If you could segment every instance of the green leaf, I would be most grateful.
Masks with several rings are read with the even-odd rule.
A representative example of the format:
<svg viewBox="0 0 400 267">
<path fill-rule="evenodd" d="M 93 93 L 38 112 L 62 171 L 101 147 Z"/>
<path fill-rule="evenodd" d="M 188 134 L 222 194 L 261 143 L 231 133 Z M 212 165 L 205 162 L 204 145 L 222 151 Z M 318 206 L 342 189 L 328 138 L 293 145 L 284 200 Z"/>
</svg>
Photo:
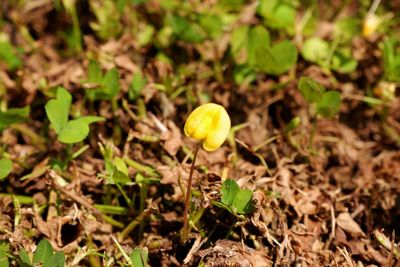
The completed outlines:
<svg viewBox="0 0 400 267">
<path fill-rule="evenodd" d="M 48 260 L 44 261 L 44 263 L 42 267 L 64 267 L 65 263 L 65 256 L 63 252 L 57 252 L 51 256 Z"/>
<path fill-rule="evenodd" d="M 33 263 L 37 264 L 38 263 L 44 263 L 48 261 L 51 257 L 53 254 L 53 249 L 50 243 L 47 239 L 42 239 L 39 243 L 33 257 Z"/>
<path fill-rule="evenodd" d="M 148 250 L 146 247 L 142 249 L 140 248 L 136 248 L 130 253 L 129 258 L 130 258 L 132 262 L 134 267 L 144 267 L 147 265 L 148 255 Z"/>
<path fill-rule="evenodd" d="M 317 63 L 321 65 L 323 65 L 325 60 L 329 57 L 330 50 L 329 49 L 329 43 L 317 37 L 313 37 L 311 38 L 310 38 L 305 41 L 301 51 L 302 56 L 308 61 Z"/>
<path fill-rule="evenodd" d="M 83 116 L 81 117 L 80 117 L 74 120 L 77 121 L 82 122 L 88 124 L 88 125 L 92 123 L 98 122 L 102 122 L 106 120 L 102 117 L 98 116 Z"/>
<path fill-rule="evenodd" d="M 24 248 L 22 248 L 19 252 L 19 254 L 18 254 L 21 261 L 26 264 L 31 265 L 32 265 L 31 259 L 30 258 L 28 254 Z"/>
<path fill-rule="evenodd" d="M 133 77 L 132 82 L 131 82 L 128 93 L 129 99 L 133 101 L 137 99 L 140 95 L 142 90 L 145 86 L 147 82 L 147 78 L 143 77 L 142 73 L 138 72 L 133 75 Z"/>
<path fill-rule="evenodd" d="M 298 84 L 298 87 L 301 93 L 306 100 L 310 103 L 314 103 L 318 102 L 322 99 L 322 95 L 325 90 L 325 88 L 321 85 L 309 77 L 301 77 L 301 78 Z"/>
<path fill-rule="evenodd" d="M 102 82 L 103 90 L 103 92 L 109 96 L 109 99 L 118 95 L 120 89 L 119 80 L 119 76 L 118 72 L 116 68 L 112 68 L 114 69 L 109 70 L 105 75 Z"/>
<path fill-rule="evenodd" d="M 251 65 L 257 65 L 259 58 L 257 58 L 268 50 L 271 44 L 270 35 L 266 28 L 262 26 L 257 26 L 253 28 L 252 28 L 249 33 L 248 44 L 248 63 Z"/>
<path fill-rule="evenodd" d="M 242 26 L 237 27 L 232 33 L 230 41 L 230 50 L 234 59 L 236 63 L 241 64 L 245 63 L 247 60 L 247 55 L 249 40 L 248 42 L 249 36 L 249 30 L 250 30 L 249 26 L 245 25 L 240 25 Z"/>
<path fill-rule="evenodd" d="M 342 51 L 336 51 L 332 58 L 331 67 L 334 70 L 341 73 L 350 73 L 356 70 L 357 66 L 358 66 L 358 62 L 351 57 L 351 55 L 348 55 Z"/>
<path fill-rule="evenodd" d="M 232 209 L 232 207 L 228 205 L 218 201 L 213 201 L 212 204 L 220 208 L 224 209 L 233 214 L 235 214 L 235 213 Z"/>
<path fill-rule="evenodd" d="M 29 116 L 30 110 L 30 106 L 25 106 L 27 107 L 19 108 L 11 108 L 5 111 L 0 111 L 0 131 L 4 129 L 10 125 L 13 124 L 25 121 Z"/>
<path fill-rule="evenodd" d="M 228 180 L 225 180 L 221 188 L 221 202 L 224 204 L 231 206 L 237 193 L 238 193 L 240 189 L 238 185 L 235 180 L 231 179 L 226 179 Z"/>
<path fill-rule="evenodd" d="M 6 254 L 4 254 L 0 253 L 0 267 L 9 267 L 9 260 Z"/>
<path fill-rule="evenodd" d="M 339 111 L 340 110 L 341 98 L 341 94 L 337 91 L 328 91 L 323 94 L 321 101 L 317 103 L 317 114 L 318 114 L 326 118 L 331 118 L 336 115 Z"/>
<path fill-rule="evenodd" d="M 8 260 L 9 249 L 10 245 L 9 244 L 4 242 L 0 242 L 0 266 L 3 267 L 8 267 L 9 265 L 9 258 Z"/>
<path fill-rule="evenodd" d="M 222 34 L 223 30 L 224 24 L 220 16 L 204 13 L 199 16 L 199 23 L 200 25 L 211 38 L 215 39 L 217 38 Z"/>
<path fill-rule="evenodd" d="M 91 60 L 88 67 L 88 82 L 92 83 L 96 83 L 100 84 L 102 81 L 102 72 L 100 67 L 99 64 L 94 61 Z"/>
<path fill-rule="evenodd" d="M 261 0 L 259 7 L 257 11 L 265 20 L 266 25 L 272 28 L 277 29 L 282 29 L 290 27 L 294 27 L 295 18 L 296 14 L 296 9 L 291 5 L 284 1 L 276 0 Z"/>
<path fill-rule="evenodd" d="M 117 183 L 123 185 L 131 184 L 132 182 L 128 175 L 123 172 L 119 170 L 118 170 L 117 166 L 114 163 L 107 161 L 105 162 L 105 166 L 107 174 L 106 178 L 109 184 L 115 184 Z"/>
<path fill-rule="evenodd" d="M 87 123 L 78 120 L 72 120 L 68 122 L 66 126 L 62 129 L 58 135 L 58 140 L 64 143 L 68 144 L 75 143 L 79 142 L 83 140 L 88 136 L 89 132 L 89 127 Z"/>
<path fill-rule="evenodd" d="M 335 39 L 340 38 L 343 42 L 350 41 L 354 38 L 352 37 L 359 35 L 361 31 L 361 23 L 362 23 L 360 19 L 352 17 L 345 17 L 340 19 L 335 22 L 334 33 L 334 37 Z"/>
<path fill-rule="evenodd" d="M 57 88 L 57 94 L 56 99 L 53 99 L 47 102 L 45 106 L 46 114 L 55 130 L 57 134 L 60 133 L 61 129 L 67 125 L 68 119 L 69 111 L 72 100 L 72 96 L 68 91 L 61 87 Z"/>
<path fill-rule="evenodd" d="M 22 63 L 15 50 L 13 46 L 8 42 L 4 41 L 0 41 L 0 61 L 4 61 L 7 65 L 8 69 L 12 71 L 17 69 L 21 67 Z"/>
<path fill-rule="evenodd" d="M 169 18 L 169 23 L 178 39 L 182 40 L 183 41 L 194 43 L 199 43 L 203 41 L 204 39 L 204 34 L 200 26 L 187 20 L 186 18 L 179 16 L 172 16 L 170 17 Z"/>
<path fill-rule="evenodd" d="M 233 70 L 233 77 L 236 84 L 240 85 L 244 84 L 248 84 L 256 80 L 256 74 L 253 69 L 245 65 L 238 65 L 240 66 L 235 66 Z"/>
<path fill-rule="evenodd" d="M 8 159 L 0 159 L 0 180 L 1 180 L 7 177 L 12 170 L 12 161 Z"/>
<path fill-rule="evenodd" d="M 118 157 L 116 157 L 113 159 L 113 163 L 118 171 L 122 172 L 124 175 L 128 177 L 129 174 L 128 169 L 128 168 L 125 162 L 122 158 Z"/>
<path fill-rule="evenodd" d="M 237 192 L 233 201 L 232 206 L 236 212 L 236 213 L 241 214 L 248 214 L 252 209 L 252 201 L 253 191 L 248 189 L 242 189 Z"/>
<path fill-rule="evenodd" d="M 287 71 L 293 67 L 296 64 L 298 55 L 297 49 L 293 43 L 289 41 L 283 41 L 272 47 L 272 54 L 273 54 L 275 58 L 275 62 L 279 62 L 271 72 L 266 71 L 267 73 L 279 75 Z"/>
<path fill-rule="evenodd" d="M 279 75 L 284 73 L 294 66 L 296 64 L 298 55 L 297 50 L 293 43 L 289 41 L 282 41 L 270 49 L 268 48 L 264 48 L 259 50 L 254 57 L 254 66 L 260 70 L 266 73 L 274 75 Z"/>
</svg>

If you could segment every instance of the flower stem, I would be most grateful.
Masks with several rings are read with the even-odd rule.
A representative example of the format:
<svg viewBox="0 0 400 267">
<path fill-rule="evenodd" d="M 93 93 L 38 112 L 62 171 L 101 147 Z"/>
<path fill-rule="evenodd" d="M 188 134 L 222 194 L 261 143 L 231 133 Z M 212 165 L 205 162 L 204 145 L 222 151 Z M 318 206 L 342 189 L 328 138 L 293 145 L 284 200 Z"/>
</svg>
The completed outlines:
<svg viewBox="0 0 400 267">
<path fill-rule="evenodd" d="M 195 149 L 193 158 L 190 170 L 188 182 L 186 192 L 185 204 L 184 215 L 184 221 L 181 238 L 182 242 L 186 241 L 189 233 L 188 216 L 189 209 L 190 205 L 191 187 L 192 187 L 193 174 L 195 166 L 195 163 L 200 146 L 201 145 L 197 144 Z"/>
</svg>

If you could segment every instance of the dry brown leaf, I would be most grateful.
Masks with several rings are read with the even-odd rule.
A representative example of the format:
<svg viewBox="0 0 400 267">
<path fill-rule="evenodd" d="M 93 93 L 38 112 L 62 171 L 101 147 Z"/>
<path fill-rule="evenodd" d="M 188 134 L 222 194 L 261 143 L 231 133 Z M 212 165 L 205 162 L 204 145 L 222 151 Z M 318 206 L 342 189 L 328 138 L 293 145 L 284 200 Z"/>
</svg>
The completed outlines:
<svg viewBox="0 0 400 267">
<path fill-rule="evenodd" d="M 366 235 L 364 233 L 358 224 L 354 220 L 348 212 L 344 212 L 344 213 L 339 214 L 336 219 L 336 223 L 345 231 L 355 236 L 362 236 Z"/>
</svg>

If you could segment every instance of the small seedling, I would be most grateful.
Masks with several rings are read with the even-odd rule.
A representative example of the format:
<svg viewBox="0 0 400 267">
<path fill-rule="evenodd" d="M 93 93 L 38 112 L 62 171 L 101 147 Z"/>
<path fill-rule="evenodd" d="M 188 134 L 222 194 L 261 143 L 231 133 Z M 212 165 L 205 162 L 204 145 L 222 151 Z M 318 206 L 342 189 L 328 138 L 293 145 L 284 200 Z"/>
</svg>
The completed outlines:
<svg viewBox="0 0 400 267">
<path fill-rule="evenodd" d="M 214 151 L 220 147 L 228 136 L 230 131 L 231 123 L 230 118 L 223 106 L 213 103 L 208 103 L 198 107 L 190 114 L 185 123 L 184 130 L 185 135 L 201 142 L 204 149 L 209 152 Z M 189 232 L 188 219 L 189 205 L 191 193 L 191 188 L 195 163 L 200 146 L 197 144 L 194 154 L 189 176 L 185 201 L 184 222 L 181 239 L 183 241 L 187 240 L 187 237 Z"/>
<path fill-rule="evenodd" d="M 347 47 L 338 47 L 343 37 L 338 37 L 331 43 L 328 42 L 318 37 L 312 37 L 305 41 L 301 50 L 301 54 L 305 60 L 316 63 L 322 67 L 328 72 L 332 70 L 336 71 L 340 73 L 350 73 L 354 71 L 358 66 L 358 62 L 352 57 L 351 52 Z M 350 34 L 346 32 L 347 33 L 340 33 L 340 36 L 346 35 Z"/>
<path fill-rule="evenodd" d="M 384 78 L 385 80 L 393 82 L 400 82 L 400 42 L 398 39 L 394 38 L 390 38 L 383 41 L 380 45 L 380 46 L 383 56 Z"/>
<path fill-rule="evenodd" d="M 63 267 L 65 264 L 65 256 L 63 252 L 55 252 L 52 247 L 49 241 L 45 239 L 42 239 L 37 246 L 36 250 L 33 254 L 33 256 L 27 253 L 25 249 L 22 248 L 19 252 L 19 259 L 17 259 L 18 266 L 33 267 L 37 266 L 48 267 Z"/>
<path fill-rule="evenodd" d="M 311 78 L 307 77 L 302 77 L 299 82 L 298 87 L 303 96 L 307 101 L 309 103 L 315 106 L 315 110 L 316 114 L 326 118 L 331 118 L 335 116 L 339 112 L 341 100 L 341 94 L 337 91 L 325 91 L 325 88 L 320 84 L 315 81 Z"/>
<path fill-rule="evenodd" d="M 77 143 L 84 140 L 88 136 L 89 132 L 89 124 L 96 122 L 104 121 L 105 119 L 101 117 L 95 116 L 84 116 L 73 120 L 69 120 L 69 113 L 72 100 L 72 96 L 68 91 L 61 87 L 58 87 L 57 92 L 56 99 L 52 99 L 48 101 L 45 107 L 46 113 L 51 123 L 51 124 L 58 136 L 58 140 L 64 143 L 68 144 Z"/>
<path fill-rule="evenodd" d="M 79 23 L 78 17 L 78 13 L 76 7 L 76 1 L 74 0 L 62 0 L 63 5 L 69 16 L 71 16 L 72 20 L 73 27 L 71 31 L 67 34 L 65 36 L 70 47 L 76 51 L 74 52 L 78 52 L 82 51 L 82 35 Z"/>
<path fill-rule="evenodd" d="M 240 189 L 239 185 L 237 184 L 235 180 L 231 179 L 227 179 L 223 184 L 221 190 L 221 202 L 213 202 L 213 204 L 217 206 L 225 209 L 235 215 L 240 214 L 247 214 L 251 212 L 253 208 L 252 201 L 252 197 L 253 193 L 252 190 L 246 189 Z"/>
<path fill-rule="evenodd" d="M 231 52 L 237 64 L 241 64 L 245 63 L 253 69 L 265 73 L 275 75 L 283 74 L 289 70 L 296 64 L 298 55 L 297 50 L 293 43 L 289 41 L 282 41 L 276 44 L 272 45 L 270 35 L 267 29 L 262 26 L 258 26 L 250 28 L 249 26 L 240 26 L 232 33 L 231 40 Z"/>
<path fill-rule="evenodd" d="M 117 96 L 120 90 L 119 80 L 119 76 L 118 72 L 116 68 L 114 68 L 108 71 L 103 75 L 103 73 L 99 65 L 94 61 L 90 61 L 88 68 L 88 82 L 97 86 L 93 89 L 89 89 L 85 91 L 90 100 L 110 100 Z"/>
<path fill-rule="evenodd" d="M 310 105 L 309 111 L 311 116 L 314 117 L 313 124 L 313 128 L 311 132 L 309 140 L 309 145 L 311 149 L 316 129 L 318 116 L 326 118 L 332 118 L 337 115 L 340 109 L 341 99 L 341 94 L 337 91 L 325 91 L 324 87 L 309 77 L 302 77 L 298 83 L 298 87 L 301 93 L 306 100 Z"/>
</svg>

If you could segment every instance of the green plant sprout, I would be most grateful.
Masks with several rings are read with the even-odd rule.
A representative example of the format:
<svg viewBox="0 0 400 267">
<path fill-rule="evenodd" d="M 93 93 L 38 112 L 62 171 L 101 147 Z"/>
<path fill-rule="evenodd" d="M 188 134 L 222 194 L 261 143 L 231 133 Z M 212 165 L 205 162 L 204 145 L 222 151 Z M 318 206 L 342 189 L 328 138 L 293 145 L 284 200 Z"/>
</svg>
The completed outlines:
<svg viewBox="0 0 400 267">
<path fill-rule="evenodd" d="M 116 68 L 111 69 L 104 74 L 103 73 L 99 65 L 94 61 L 90 61 L 88 68 L 88 82 L 95 85 L 95 88 L 86 90 L 86 94 L 90 101 L 99 100 L 111 100 L 118 95 L 120 89 L 119 80 L 119 76 L 118 72 Z"/>
<path fill-rule="evenodd" d="M 76 0 L 61 0 L 65 9 L 69 16 L 71 16 L 73 25 L 72 30 L 69 34 L 65 35 L 66 38 L 69 45 L 69 46 L 73 48 L 75 52 L 79 52 L 82 51 L 82 35 L 80 26 L 78 18 L 78 14 L 76 8 Z"/>
<path fill-rule="evenodd" d="M 56 99 L 49 100 L 45 106 L 46 113 L 48 117 L 53 128 L 57 134 L 58 140 L 63 143 L 70 144 L 77 143 L 84 140 L 88 136 L 89 132 L 89 124 L 96 122 L 105 121 L 105 119 L 101 117 L 97 116 L 83 116 L 73 120 L 69 120 L 69 113 L 72 100 L 72 96 L 68 91 L 61 87 L 57 89 Z"/>
<path fill-rule="evenodd" d="M 383 78 L 388 81 L 395 82 L 400 82 L 400 39 L 398 38 L 392 37 L 385 40 L 380 44 L 380 48 L 382 52 L 383 56 L 384 77 Z"/>
<path fill-rule="evenodd" d="M 220 147 L 228 136 L 230 131 L 231 123 L 230 118 L 223 106 L 213 103 L 208 103 L 198 107 L 190 114 L 185 123 L 184 130 L 185 135 L 201 142 L 204 149 L 209 152 L 214 151 Z M 184 222 L 181 238 L 182 241 L 186 241 L 189 233 L 188 216 L 192 182 L 195 163 L 200 146 L 197 143 L 195 150 L 190 170 L 185 199 Z"/>
<path fill-rule="evenodd" d="M 235 215 L 242 214 L 247 214 L 251 212 L 253 208 L 252 201 L 253 191 L 248 189 L 240 189 L 239 185 L 237 184 L 235 180 L 231 179 L 226 179 L 221 188 L 221 202 L 216 201 L 212 203 L 219 207 L 223 208 L 227 210 L 231 213 Z"/>
<path fill-rule="evenodd" d="M 340 109 L 341 99 L 341 94 L 337 91 L 325 91 L 324 87 L 309 77 L 303 77 L 299 80 L 298 87 L 301 93 L 306 100 L 310 105 L 309 112 L 312 117 L 314 117 L 313 125 L 313 129 L 310 136 L 309 142 L 309 146 L 312 147 L 313 139 L 315 134 L 318 116 L 326 118 L 333 118 L 338 113 Z"/>
<path fill-rule="evenodd" d="M 325 91 L 324 87 L 309 77 L 302 77 L 298 83 L 298 87 L 301 93 L 308 103 L 313 105 L 314 110 L 311 111 L 319 116 L 327 118 L 331 118 L 335 116 L 339 111 L 341 100 L 341 94 L 337 91 Z"/>
<path fill-rule="evenodd" d="M 36 266 L 49 267 L 63 267 L 65 264 L 65 257 L 64 252 L 55 252 L 52 247 L 50 243 L 47 239 L 42 239 L 39 243 L 33 255 L 29 254 L 23 247 L 19 252 L 19 259 L 17 259 L 18 266 L 23 266 L 32 267 Z"/>
<path fill-rule="evenodd" d="M 291 69 L 296 64 L 298 56 L 297 50 L 294 44 L 290 41 L 285 40 L 273 45 L 271 43 L 271 39 L 270 34 L 266 28 L 262 26 L 248 27 L 250 26 L 240 26 L 233 31 L 230 42 L 231 52 L 237 64 L 248 66 L 252 70 L 274 75 L 279 75 L 284 73 Z"/>
</svg>

